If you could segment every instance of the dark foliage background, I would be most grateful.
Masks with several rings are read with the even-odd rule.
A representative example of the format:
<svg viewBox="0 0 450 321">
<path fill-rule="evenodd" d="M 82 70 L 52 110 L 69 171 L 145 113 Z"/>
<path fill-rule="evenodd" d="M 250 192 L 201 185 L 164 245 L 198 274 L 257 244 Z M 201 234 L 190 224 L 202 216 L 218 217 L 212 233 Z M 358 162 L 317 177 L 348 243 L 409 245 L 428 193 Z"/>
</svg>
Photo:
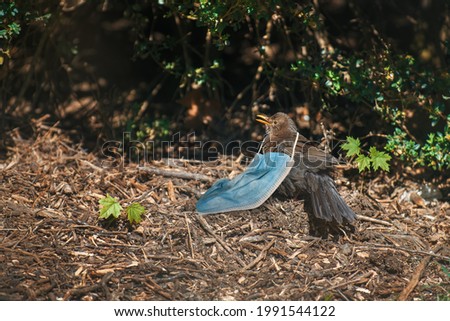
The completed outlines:
<svg viewBox="0 0 450 321">
<path fill-rule="evenodd" d="M 86 1 L 82 0 L 44 1 L 17 1 L 0 3 L 0 67 L 2 151 L 12 144 L 8 137 L 17 128 L 24 135 L 33 133 L 33 119 L 46 116 L 50 125 L 58 121 L 89 148 L 99 147 L 105 140 L 122 138 L 122 132 L 132 132 L 133 138 L 150 141 L 165 139 L 178 131 L 184 135 L 193 131 L 202 139 L 213 139 L 225 143 L 240 139 L 260 139 L 263 129 L 254 124 L 255 113 L 283 111 L 294 117 L 302 133 L 319 140 L 323 133 L 321 123 L 333 131 L 336 139 L 352 136 L 360 138 L 364 147 L 377 146 L 402 163 L 437 170 L 450 168 L 450 130 L 449 101 L 450 97 L 449 50 L 450 19 L 448 2 L 435 0 L 365 1 L 360 0 L 298 1 L 273 0 L 199 1 L 164 0 L 154 1 Z"/>
</svg>

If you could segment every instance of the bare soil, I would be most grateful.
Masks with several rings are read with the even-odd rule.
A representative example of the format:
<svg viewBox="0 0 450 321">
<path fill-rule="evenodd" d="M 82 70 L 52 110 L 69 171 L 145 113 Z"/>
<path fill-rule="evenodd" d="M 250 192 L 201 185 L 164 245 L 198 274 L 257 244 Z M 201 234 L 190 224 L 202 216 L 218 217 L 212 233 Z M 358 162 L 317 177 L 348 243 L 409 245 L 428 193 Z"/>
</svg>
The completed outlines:
<svg viewBox="0 0 450 321">
<path fill-rule="evenodd" d="M 382 175 L 375 179 L 346 177 L 340 172 L 337 178 L 340 192 L 359 216 L 352 233 L 347 232 L 325 239 L 308 236 L 308 220 L 301 200 L 283 200 L 273 197 L 258 209 L 246 211 L 200 217 L 195 212 L 195 201 L 216 179 L 234 175 L 246 166 L 230 166 L 231 157 L 224 157 L 210 165 L 188 160 L 175 160 L 149 163 L 147 171 L 131 165 L 105 168 L 103 159 L 73 143 L 58 128 L 41 125 L 34 140 L 23 140 L 17 133 L 7 159 L 0 161 L 0 299 L 7 300 L 437 300 L 448 299 L 450 290 L 449 257 L 450 208 L 447 193 L 441 201 L 399 202 L 402 192 L 418 189 L 418 183 L 399 174 Z M 118 198 L 124 205 L 139 201 L 146 209 L 145 219 L 139 224 L 131 226 L 124 217 L 114 222 L 98 220 L 99 200 L 107 193 Z M 438 187 L 448 192 L 448 181 Z M 178 173 L 188 173 L 183 180 Z"/>
</svg>

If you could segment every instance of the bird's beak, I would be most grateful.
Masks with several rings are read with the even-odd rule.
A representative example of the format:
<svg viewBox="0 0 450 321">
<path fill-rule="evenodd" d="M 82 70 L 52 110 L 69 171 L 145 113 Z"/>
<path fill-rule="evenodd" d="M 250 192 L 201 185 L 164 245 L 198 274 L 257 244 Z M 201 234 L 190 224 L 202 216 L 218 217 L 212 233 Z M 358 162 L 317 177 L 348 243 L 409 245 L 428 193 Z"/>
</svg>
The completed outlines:
<svg viewBox="0 0 450 321">
<path fill-rule="evenodd" d="M 256 121 L 257 121 L 266 125 L 269 125 L 270 127 L 271 123 L 269 117 L 263 114 L 258 114 L 256 117 Z"/>
</svg>

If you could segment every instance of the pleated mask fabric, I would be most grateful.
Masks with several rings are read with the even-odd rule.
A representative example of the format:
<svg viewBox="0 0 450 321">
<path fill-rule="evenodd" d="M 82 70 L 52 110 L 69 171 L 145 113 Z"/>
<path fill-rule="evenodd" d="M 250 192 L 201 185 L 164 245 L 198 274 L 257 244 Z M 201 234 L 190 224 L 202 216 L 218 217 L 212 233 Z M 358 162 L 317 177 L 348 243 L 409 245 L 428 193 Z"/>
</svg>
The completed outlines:
<svg viewBox="0 0 450 321">
<path fill-rule="evenodd" d="M 225 178 L 215 182 L 201 198 L 197 201 L 196 206 L 197 212 L 202 215 L 212 214 L 243 210 L 247 210 L 256 208 L 263 204 L 275 191 L 287 176 L 294 165 L 293 154 L 291 156 L 283 153 L 275 152 L 271 152 L 263 154 L 256 154 L 254 158 L 244 172 L 230 180 Z M 297 133 L 296 142 L 298 138 Z"/>
</svg>

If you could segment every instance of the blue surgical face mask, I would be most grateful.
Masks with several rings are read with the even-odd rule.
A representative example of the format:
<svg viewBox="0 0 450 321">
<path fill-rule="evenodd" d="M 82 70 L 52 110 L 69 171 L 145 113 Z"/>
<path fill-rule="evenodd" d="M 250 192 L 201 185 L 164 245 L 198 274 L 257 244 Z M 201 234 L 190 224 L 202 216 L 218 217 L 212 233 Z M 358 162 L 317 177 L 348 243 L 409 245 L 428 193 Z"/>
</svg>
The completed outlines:
<svg viewBox="0 0 450 321">
<path fill-rule="evenodd" d="M 197 212 L 202 215 L 252 209 L 256 208 L 263 204 L 275 191 L 287 176 L 294 165 L 293 157 L 294 151 L 291 156 L 283 153 L 273 152 L 262 154 L 256 154 L 254 158 L 245 171 L 231 180 L 227 179 L 220 179 L 199 199 L 196 205 Z M 298 134 L 294 145 L 295 146 L 298 138 Z"/>
</svg>

